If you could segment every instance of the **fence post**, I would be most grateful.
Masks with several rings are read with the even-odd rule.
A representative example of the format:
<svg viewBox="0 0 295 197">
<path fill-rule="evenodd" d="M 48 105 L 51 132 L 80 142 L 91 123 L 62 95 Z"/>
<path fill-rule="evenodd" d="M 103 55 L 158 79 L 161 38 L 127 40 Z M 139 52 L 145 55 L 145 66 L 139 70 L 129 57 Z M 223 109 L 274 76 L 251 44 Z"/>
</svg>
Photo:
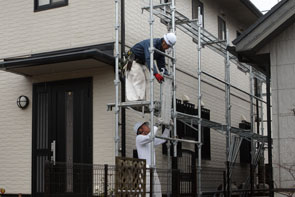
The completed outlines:
<svg viewBox="0 0 295 197">
<path fill-rule="evenodd" d="M 108 166 L 106 163 L 104 166 L 104 196 L 107 197 L 108 195 Z"/>
<path fill-rule="evenodd" d="M 226 196 L 227 196 L 226 189 L 226 171 L 223 171 L 223 195 Z"/>
<path fill-rule="evenodd" d="M 154 170 L 151 166 L 150 168 L 150 196 L 152 197 L 153 195 L 154 189 L 153 191 L 154 187 L 153 188 L 154 185 L 154 177 L 153 179 L 154 175 Z"/>
<path fill-rule="evenodd" d="M 173 196 L 178 197 L 180 195 L 180 191 L 179 187 L 180 183 L 180 171 L 177 169 L 173 169 L 172 172 L 172 196 L 175 197 Z"/>
</svg>

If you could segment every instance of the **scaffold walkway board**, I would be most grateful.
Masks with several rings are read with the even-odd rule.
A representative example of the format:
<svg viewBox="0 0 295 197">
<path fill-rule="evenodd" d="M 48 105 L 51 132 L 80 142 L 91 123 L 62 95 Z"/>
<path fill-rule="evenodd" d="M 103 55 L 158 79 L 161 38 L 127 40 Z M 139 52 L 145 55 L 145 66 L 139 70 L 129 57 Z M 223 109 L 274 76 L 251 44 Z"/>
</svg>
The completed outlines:
<svg viewBox="0 0 295 197">
<path fill-rule="evenodd" d="M 227 48 L 226 43 L 224 40 L 220 40 L 212 34 L 202 27 L 201 28 L 201 37 L 202 45 L 207 47 L 213 50 L 217 53 L 223 56 L 226 56 Z M 191 37 L 197 40 L 198 38 L 198 31 L 197 20 L 193 19 L 193 20 L 190 19 L 184 15 L 177 11 L 175 11 L 175 21 L 176 27 Z M 162 20 L 165 24 L 170 24 L 172 19 L 172 11 L 169 6 L 171 4 L 165 4 L 157 5 L 153 6 L 153 14 Z M 242 70 L 245 72 L 250 72 L 250 66 L 246 64 L 244 64 L 238 61 L 237 57 L 233 55 L 230 55 L 230 61 L 231 61 L 235 64 Z M 253 73 L 255 77 L 262 81 L 265 81 L 266 79 L 265 75 L 258 71 L 253 69 Z M 149 11 L 151 9 L 148 7 L 144 7 L 141 9 Z"/>
<path fill-rule="evenodd" d="M 118 104 L 118 107 L 124 108 L 133 107 L 143 107 L 141 106 L 148 107 L 150 105 L 150 101 L 128 101 L 126 102 L 122 102 Z M 113 107 L 115 107 L 115 103 L 108 103 L 107 105 L 107 109 L 108 111 L 112 111 Z M 158 101 L 154 101 L 155 108 L 159 108 L 160 104 L 160 102 Z"/>
<path fill-rule="evenodd" d="M 231 127 L 231 133 L 232 133 L 244 138 L 245 139 L 251 141 L 249 140 L 254 139 L 258 141 L 267 142 L 267 136 L 263 136 L 255 133 L 253 133 L 249 130 L 242 129 L 234 127 Z M 191 115 L 179 112 L 177 112 L 176 116 L 178 120 L 180 120 L 192 126 L 194 125 L 198 125 L 200 120 L 198 116 L 196 115 Z M 208 127 L 217 130 L 221 131 L 226 132 L 227 126 L 222 124 L 211 121 L 210 120 L 202 119 L 201 124 L 204 127 Z"/>
</svg>

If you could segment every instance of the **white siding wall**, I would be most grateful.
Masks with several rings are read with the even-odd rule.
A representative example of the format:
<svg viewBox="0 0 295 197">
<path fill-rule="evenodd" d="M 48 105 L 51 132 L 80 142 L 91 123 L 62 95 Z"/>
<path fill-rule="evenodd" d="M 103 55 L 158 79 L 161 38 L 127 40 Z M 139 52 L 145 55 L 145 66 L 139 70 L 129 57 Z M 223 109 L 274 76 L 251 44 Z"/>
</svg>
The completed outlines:
<svg viewBox="0 0 295 197">
<path fill-rule="evenodd" d="M 5 72 L 0 72 L 0 114 L 1 122 L 0 126 L 1 136 L 0 153 L 3 157 L 0 166 L 0 186 L 5 188 L 7 193 L 31 193 L 31 164 L 32 104 L 24 111 L 18 109 L 16 105 L 16 98 L 22 94 L 27 95 L 32 102 L 32 83 L 83 77 L 93 77 L 93 102 L 94 164 L 114 163 L 114 112 L 106 112 L 106 104 L 114 101 L 113 68 L 109 67 L 102 67 L 98 69 L 38 76 L 29 78 Z M 0 58 L 23 55 L 102 43 L 114 41 L 114 2 L 107 0 L 70 0 L 68 6 L 39 12 L 33 12 L 33 1 L 28 2 L 17 0 L 13 1 L 0 1 L 0 23 L 4 30 L 0 32 L 1 52 Z M 141 13 L 141 7 L 148 4 L 146 0 L 126 0 L 126 44 L 130 47 L 149 36 L 148 12 Z M 208 83 L 202 83 L 202 90 L 205 107 L 211 110 L 211 117 L 213 121 L 224 123 L 225 108 L 224 103 L 224 85 L 219 84 L 212 80 L 204 77 Z M 177 54 L 177 68 L 196 75 L 197 71 L 197 50 L 190 37 L 178 30 Z M 224 79 L 224 58 L 206 48 L 202 51 L 202 69 L 221 79 Z M 209 166 L 223 167 L 225 156 L 225 136 L 211 130 L 211 151 L 212 161 L 203 162 Z M 197 103 L 197 82 L 196 78 L 189 77 L 181 72 L 177 72 L 177 97 L 181 99 L 184 94 L 189 95 L 192 103 Z M 205 13 L 205 28 L 217 36 L 217 17 L 220 9 L 213 0 L 204 1 Z M 149 116 L 145 115 L 144 119 L 140 114 L 127 111 L 127 156 L 132 156 L 132 149 L 135 149 L 135 135 L 132 130 L 134 123 L 141 120 L 147 120 Z M 234 126 L 238 126 L 241 113 L 249 119 L 249 103 L 236 97 L 232 97 L 233 109 L 232 122 Z M 236 65 L 232 65 L 232 82 L 237 86 L 245 90 L 249 90 L 248 77 L 236 69 Z M 181 1 L 177 0 L 176 5 L 179 11 L 191 18 L 191 0 Z M 234 40 L 238 22 L 229 16 L 225 18 L 232 38 Z M 155 23 L 155 37 L 162 37 L 167 30 L 156 18 Z M 166 158 L 161 159 L 162 155 L 159 148 L 157 154 L 159 167 L 166 167 Z M 156 92 L 160 88 L 156 82 Z M 244 94 L 239 96 L 248 99 Z"/>
<path fill-rule="evenodd" d="M 0 72 L 0 122 L 1 120 L 0 129 L 1 140 L 0 147 L 0 156 L 1 154 L 0 171 L 1 175 L 0 182 L 1 187 L 6 189 L 6 193 L 19 192 L 30 193 L 31 189 L 31 162 L 32 124 L 32 90 L 31 79 L 26 78 L 21 76 L 1 71 Z M 23 110 L 17 107 L 16 102 L 17 98 L 21 95 L 25 95 L 29 97 L 30 103 L 27 109 Z"/>
<path fill-rule="evenodd" d="M 32 145 L 32 84 L 41 82 L 88 77 L 93 77 L 93 132 L 93 162 L 97 164 L 114 164 L 114 123 L 113 112 L 106 112 L 106 104 L 114 99 L 114 91 L 113 80 L 114 76 L 112 66 L 103 66 L 97 69 L 81 71 L 62 73 L 51 75 L 47 75 L 37 76 L 33 78 L 27 78 L 17 75 L 1 71 L 0 74 L 0 92 L 1 96 L 0 115 L 1 122 L 0 127 L 1 134 L 0 153 L 2 156 L 0 167 L 1 176 L 0 179 L 1 187 L 5 188 L 7 193 L 31 193 L 31 175 Z M 19 109 L 16 104 L 16 98 L 22 94 L 28 96 L 31 102 L 28 108 L 24 110 Z"/>
<path fill-rule="evenodd" d="M 96 0 L 85 0 L 81 1 L 77 0 L 70 0 L 68 6 L 42 11 L 38 12 L 34 12 L 34 1 L 28 1 L 16 0 L 14 1 L 0 1 L 0 16 L 1 20 L 0 23 L 1 27 L 0 38 L 1 47 L 0 52 L 0 59 L 7 57 L 11 57 L 38 53 L 82 46 L 110 42 L 114 41 L 114 1 Z"/>
</svg>

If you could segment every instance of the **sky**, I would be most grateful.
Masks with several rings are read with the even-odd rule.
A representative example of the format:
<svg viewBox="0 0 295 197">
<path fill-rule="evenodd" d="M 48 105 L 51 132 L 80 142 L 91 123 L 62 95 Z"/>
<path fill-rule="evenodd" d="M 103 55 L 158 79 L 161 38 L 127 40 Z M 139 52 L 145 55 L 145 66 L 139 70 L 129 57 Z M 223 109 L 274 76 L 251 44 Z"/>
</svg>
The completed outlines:
<svg viewBox="0 0 295 197">
<path fill-rule="evenodd" d="M 266 12 L 264 11 L 270 10 L 273 6 L 279 2 L 279 0 L 251 0 L 252 3 L 260 10 L 264 13 Z"/>
</svg>

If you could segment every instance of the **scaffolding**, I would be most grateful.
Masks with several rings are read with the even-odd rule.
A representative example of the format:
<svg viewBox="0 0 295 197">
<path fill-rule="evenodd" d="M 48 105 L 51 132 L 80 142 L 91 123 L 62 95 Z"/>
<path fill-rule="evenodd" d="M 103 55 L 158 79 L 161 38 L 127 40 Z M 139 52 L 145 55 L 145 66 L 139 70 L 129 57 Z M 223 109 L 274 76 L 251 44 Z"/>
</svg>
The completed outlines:
<svg viewBox="0 0 295 197">
<path fill-rule="evenodd" d="M 243 140 L 251 141 L 251 167 L 255 168 L 258 163 L 259 159 L 263 154 L 265 145 L 268 141 L 267 137 L 263 135 L 263 124 L 261 124 L 262 135 L 254 132 L 254 99 L 260 102 L 261 108 L 261 117 L 257 117 L 257 121 L 263 120 L 263 110 L 262 106 L 265 102 L 262 97 L 255 96 L 253 90 L 253 79 L 255 78 L 262 82 L 266 80 L 266 76 L 250 66 L 239 62 L 237 58 L 228 52 L 229 42 L 229 36 L 227 31 L 225 40 L 220 40 L 203 28 L 201 10 L 200 6 L 198 9 L 198 19 L 191 20 L 176 10 L 175 4 L 175 0 L 171 0 L 171 2 L 157 5 L 153 5 L 153 0 L 149 0 L 149 5 L 141 9 L 149 12 L 150 40 L 150 68 L 153 68 L 154 58 L 154 53 L 159 53 L 165 56 L 171 60 L 171 65 L 169 70 L 172 77 L 172 93 L 173 103 L 171 112 L 171 116 L 173 120 L 171 127 L 173 127 L 172 137 L 163 137 L 155 136 L 153 126 L 150 127 L 151 131 L 150 136 L 152 140 L 151 151 L 151 168 L 155 168 L 154 153 L 154 139 L 159 138 L 168 140 L 172 142 L 174 151 L 174 157 L 177 157 L 177 142 L 181 142 L 197 144 L 198 150 L 197 177 L 197 193 L 199 197 L 202 195 L 201 184 L 201 150 L 202 146 L 201 137 L 201 128 L 205 126 L 225 134 L 226 138 L 226 167 L 227 183 L 226 183 L 228 195 L 230 195 L 232 170 L 238 154 L 239 149 Z M 198 115 L 191 115 L 176 111 L 176 72 L 175 49 L 173 45 L 172 50 L 172 55 L 164 53 L 154 48 L 153 43 L 154 35 L 153 31 L 154 17 L 156 16 L 171 26 L 171 32 L 175 33 L 177 28 L 191 37 L 197 40 L 198 62 L 197 76 L 198 82 Z M 150 101 L 145 101 L 119 102 L 119 27 L 119 0 L 115 0 L 116 17 L 115 32 L 115 55 L 115 80 L 116 98 L 115 103 L 108 103 L 108 111 L 115 107 L 115 155 L 119 157 L 119 114 L 120 108 L 125 108 L 139 106 L 149 107 L 150 119 L 150 125 L 155 125 L 154 117 L 159 115 L 155 110 L 156 106 L 161 105 L 161 101 L 154 101 L 154 76 L 153 69 L 150 69 Z M 204 119 L 203 120 L 201 115 L 202 95 L 201 89 L 202 75 L 205 75 L 224 84 L 225 86 L 225 115 L 226 125 L 220 123 Z M 233 127 L 231 125 L 231 87 L 250 96 L 250 113 L 251 129 L 249 130 Z M 208 47 L 225 58 L 225 77 L 224 81 L 201 70 L 201 52 L 203 47 Z M 232 85 L 230 79 L 230 63 L 236 64 L 241 71 L 249 73 L 250 89 L 250 93 L 240 89 Z M 182 139 L 177 138 L 177 120 L 182 122 L 197 131 L 198 141 Z M 251 175 L 247 179 L 246 184 L 252 181 Z"/>
</svg>

